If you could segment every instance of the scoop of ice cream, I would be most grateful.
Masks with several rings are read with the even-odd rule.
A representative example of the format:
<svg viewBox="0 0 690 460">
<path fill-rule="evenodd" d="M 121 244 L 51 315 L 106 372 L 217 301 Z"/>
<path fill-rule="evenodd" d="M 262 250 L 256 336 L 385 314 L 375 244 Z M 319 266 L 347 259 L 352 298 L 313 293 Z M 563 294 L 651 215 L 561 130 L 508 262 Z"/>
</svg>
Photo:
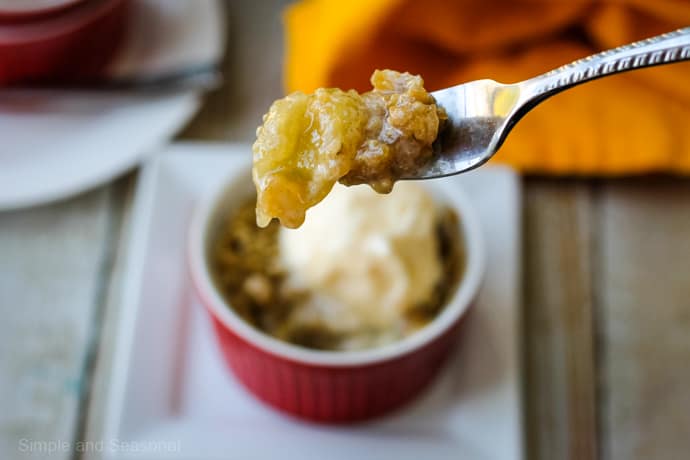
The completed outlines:
<svg viewBox="0 0 690 460">
<path fill-rule="evenodd" d="M 409 182 L 400 182 L 389 195 L 378 194 L 366 186 L 346 187 L 336 184 L 329 196 L 310 211 L 304 224 L 298 229 L 281 229 L 279 239 L 281 259 L 289 274 L 288 283 L 299 288 L 307 289 L 316 295 L 311 307 L 300 313 L 304 321 L 317 321 L 335 330 L 350 330 L 358 328 L 385 328 L 399 322 L 407 309 L 429 300 L 441 276 L 441 266 L 436 229 L 437 219 L 437 207 L 432 197 L 422 186 Z"/>
</svg>

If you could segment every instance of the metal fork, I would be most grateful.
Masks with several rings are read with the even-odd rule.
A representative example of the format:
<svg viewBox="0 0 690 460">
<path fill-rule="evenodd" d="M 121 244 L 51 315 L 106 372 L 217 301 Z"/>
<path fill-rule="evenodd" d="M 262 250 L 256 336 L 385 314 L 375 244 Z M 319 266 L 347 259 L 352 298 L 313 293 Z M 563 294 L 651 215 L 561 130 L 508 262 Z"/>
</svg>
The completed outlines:
<svg viewBox="0 0 690 460">
<path fill-rule="evenodd" d="M 479 167 L 491 158 L 503 143 L 511 130 L 523 116 L 542 101 L 564 90 L 589 81 L 619 73 L 648 67 L 690 60 L 690 26 L 662 35 L 626 45 L 584 58 L 544 74 L 522 82 L 511 84 L 503 84 L 490 80 L 479 80 L 437 91 L 432 93 L 438 104 L 444 108 L 448 115 L 448 123 L 439 136 L 437 142 L 438 156 L 416 174 L 404 179 L 427 179 L 453 175 Z"/>
</svg>

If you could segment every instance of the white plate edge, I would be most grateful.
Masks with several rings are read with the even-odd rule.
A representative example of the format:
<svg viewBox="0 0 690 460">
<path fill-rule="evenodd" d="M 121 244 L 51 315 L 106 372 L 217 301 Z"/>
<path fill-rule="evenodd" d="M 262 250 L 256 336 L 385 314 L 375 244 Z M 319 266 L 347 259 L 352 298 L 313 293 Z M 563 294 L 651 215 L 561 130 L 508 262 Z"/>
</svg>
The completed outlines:
<svg viewBox="0 0 690 460">
<path fill-rule="evenodd" d="M 221 155 L 231 156 L 233 151 L 246 151 L 249 144 L 238 142 L 213 142 L 183 141 L 168 145 L 164 150 L 152 155 L 144 161 L 135 192 L 129 231 L 125 234 L 126 241 L 124 245 L 125 257 L 123 282 L 121 288 L 123 293 L 120 305 L 121 311 L 116 328 L 116 338 L 114 347 L 118 352 L 113 360 L 112 369 L 112 377 L 106 395 L 107 408 L 104 412 L 103 439 L 117 439 L 118 426 L 122 419 L 122 405 L 130 369 L 129 364 L 135 329 L 139 309 L 137 299 L 141 292 L 143 278 L 141 274 L 147 253 L 148 236 L 152 216 L 151 210 L 156 192 L 157 183 L 162 169 L 182 158 L 188 161 L 191 156 L 206 157 Z M 518 310 L 515 314 L 517 366 L 517 402 L 519 435 L 517 439 L 520 459 L 525 458 L 524 387 L 523 346 L 521 306 L 523 302 L 522 295 L 522 194 L 519 175 L 507 165 L 491 165 L 496 170 L 503 170 L 510 183 L 510 187 L 514 191 L 512 208 L 515 214 L 515 254 L 514 281 L 516 296 L 514 305 Z M 104 457 L 113 460 L 130 457 L 115 455 L 104 455 Z"/>
</svg>

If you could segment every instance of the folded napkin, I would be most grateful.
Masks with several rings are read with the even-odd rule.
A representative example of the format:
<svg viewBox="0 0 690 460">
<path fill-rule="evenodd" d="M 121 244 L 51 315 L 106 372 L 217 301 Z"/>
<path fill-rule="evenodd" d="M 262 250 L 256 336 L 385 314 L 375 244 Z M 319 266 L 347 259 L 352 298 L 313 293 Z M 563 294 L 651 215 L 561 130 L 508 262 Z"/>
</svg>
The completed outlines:
<svg viewBox="0 0 690 460">
<path fill-rule="evenodd" d="M 367 90 L 370 73 L 377 68 L 404 70 L 422 75 L 428 88 L 433 90 L 476 79 L 489 78 L 502 82 L 514 82 L 529 78 L 595 52 L 690 25 L 690 0 L 425 0 L 351 0 L 347 2 L 324 0 L 302 0 L 286 11 L 287 52 L 285 73 L 287 90 L 311 91 L 322 86 Z M 508 163 L 525 172 L 585 175 L 618 175 L 651 172 L 672 172 L 690 174 L 690 63 L 679 63 L 612 76 L 574 88 L 543 103 L 526 116 L 517 126 L 494 160 Z"/>
</svg>

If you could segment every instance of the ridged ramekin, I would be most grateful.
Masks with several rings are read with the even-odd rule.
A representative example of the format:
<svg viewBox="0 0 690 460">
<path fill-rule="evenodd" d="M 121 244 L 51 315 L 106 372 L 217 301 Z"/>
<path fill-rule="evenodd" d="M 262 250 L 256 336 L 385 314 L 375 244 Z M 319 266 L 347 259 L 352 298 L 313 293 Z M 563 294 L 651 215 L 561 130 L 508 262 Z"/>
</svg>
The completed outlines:
<svg viewBox="0 0 690 460">
<path fill-rule="evenodd" d="M 213 283 L 208 262 L 209 242 L 230 211 L 254 195 L 249 169 L 243 169 L 233 175 L 218 189 L 199 204 L 192 221 L 188 245 L 191 278 L 200 299 L 212 318 L 218 342 L 227 363 L 239 381 L 255 395 L 268 404 L 290 414 L 313 421 L 341 423 L 358 421 L 378 416 L 397 408 L 415 397 L 436 375 L 456 341 L 463 318 L 475 299 L 481 283 L 485 256 L 480 224 L 471 203 L 455 179 L 441 180 L 424 183 L 441 202 L 453 208 L 460 217 L 460 231 L 465 261 L 461 279 L 450 300 L 438 317 L 416 333 L 398 342 L 371 350 L 346 352 L 309 350 L 275 339 L 251 326 L 233 311 Z"/>
</svg>

